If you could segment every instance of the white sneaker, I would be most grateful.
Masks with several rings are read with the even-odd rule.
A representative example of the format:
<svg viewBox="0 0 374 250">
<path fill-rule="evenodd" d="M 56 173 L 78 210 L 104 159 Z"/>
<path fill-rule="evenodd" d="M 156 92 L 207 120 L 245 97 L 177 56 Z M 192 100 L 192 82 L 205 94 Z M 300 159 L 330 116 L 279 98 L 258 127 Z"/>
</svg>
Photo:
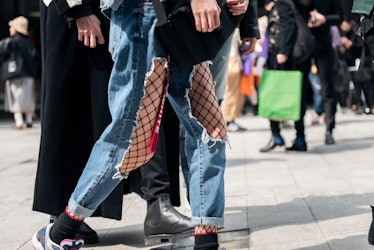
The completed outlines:
<svg viewBox="0 0 374 250">
<path fill-rule="evenodd" d="M 227 125 L 227 130 L 230 132 L 237 132 L 247 130 L 241 127 L 233 121 L 234 122 L 229 122 Z"/>
</svg>

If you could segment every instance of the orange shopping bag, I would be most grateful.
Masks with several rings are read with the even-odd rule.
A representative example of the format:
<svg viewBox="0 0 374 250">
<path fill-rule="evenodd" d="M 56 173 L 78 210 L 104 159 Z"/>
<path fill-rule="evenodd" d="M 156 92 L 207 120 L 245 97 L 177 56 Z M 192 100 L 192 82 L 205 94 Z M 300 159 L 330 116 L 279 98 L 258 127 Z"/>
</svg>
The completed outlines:
<svg viewBox="0 0 374 250">
<path fill-rule="evenodd" d="M 252 56 L 248 56 L 244 59 L 243 66 L 243 72 L 241 77 L 240 88 L 240 93 L 247 96 L 250 96 L 255 93 L 255 82 L 253 68 L 253 61 L 251 57 Z"/>
</svg>

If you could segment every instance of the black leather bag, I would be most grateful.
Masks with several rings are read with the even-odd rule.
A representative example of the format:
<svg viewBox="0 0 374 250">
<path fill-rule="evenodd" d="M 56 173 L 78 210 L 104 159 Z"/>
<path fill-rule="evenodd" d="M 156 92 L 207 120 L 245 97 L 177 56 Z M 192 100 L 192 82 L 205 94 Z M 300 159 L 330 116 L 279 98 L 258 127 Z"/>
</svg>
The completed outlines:
<svg viewBox="0 0 374 250">
<path fill-rule="evenodd" d="M 15 78 L 23 76 L 23 72 L 22 70 L 23 64 L 24 62 L 22 57 L 16 55 L 16 51 L 13 50 L 10 54 L 8 58 L 4 61 L 3 62 L 1 66 L 1 71 L 0 75 L 1 79 L 0 80 L 3 84 L 6 80 Z"/>
<path fill-rule="evenodd" d="M 152 0 L 157 16 L 158 20 L 156 28 L 156 33 L 167 52 L 175 63 L 180 67 L 192 66 L 207 60 L 212 60 L 216 55 L 225 42 L 239 24 L 243 16 L 233 16 L 229 11 L 224 0 L 217 0 L 221 8 L 221 14 L 220 16 L 221 26 L 212 32 L 206 33 L 200 32 L 196 30 L 193 14 L 189 4 L 179 7 L 167 17 L 162 4 L 159 0 Z"/>
<path fill-rule="evenodd" d="M 295 65 L 298 65 L 303 62 L 310 57 L 313 52 L 316 46 L 316 41 L 313 35 L 301 16 L 297 13 L 296 15 L 297 35 L 292 54 L 292 58 Z"/>
</svg>

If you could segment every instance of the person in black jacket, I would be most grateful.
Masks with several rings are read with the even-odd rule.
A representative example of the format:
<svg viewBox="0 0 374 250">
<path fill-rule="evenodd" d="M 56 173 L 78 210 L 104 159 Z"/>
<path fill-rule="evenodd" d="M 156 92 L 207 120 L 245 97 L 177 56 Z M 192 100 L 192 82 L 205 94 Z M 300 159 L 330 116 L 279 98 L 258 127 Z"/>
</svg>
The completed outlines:
<svg viewBox="0 0 374 250">
<path fill-rule="evenodd" d="M 334 76 L 336 72 L 336 61 L 331 41 L 330 28 L 333 24 L 339 26 L 343 19 L 343 16 L 339 0 L 295 0 L 294 2 L 297 9 L 306 22 L 308 22 L 308 26 L 311 30 L 316 40 L 317 45 L 312 55 L 316 63 L 321 83 L 321 92 L 324 99 L 324 108 L 326 116 L 326 123 L 325 144 L 330 145 L 335 143 L 333 136 L 333 130 L 335 127 L 335 115 L 337 107 L 337 97 L 334 85 Z"/>
<path fill-rule="evenodd" d="M 5 82 L 4 109 L 12 113 L 15 121 L 14 129 L 23 129 L 24 125 L 23 114 L 26 116 L 26 127 L 31 128 L 33 125 L 33 116 L 35 108 L 35 95 L 34 78 L 36 75 L 38 60 L 38 53 L 36 47 L 32 44 L 28 38 L 28 19 L 22 16 L 20 16 L 8 22 L 9 26 L 10 37 L 4 39 L 0 41 L 0 63 L 2 67 L 1 77 L 1 81 Z"/>
<path fill-rule="evenodd" d="M 108 84 L 113 62 L 108 50 L 109 30 L 109 21 L 101 12 L 99 8 L 99 0 L 86 1 L 81 5 L 75 6 L 70 8 L 65 0 L 45 0 L 41 3 L 42 81 L 41 118 L 41 138 L 34 193 L 33 210 L 42 212 L 51 215 L 53 221 L 64 210 L 70 196 L 84 168 L 94 144 L 111 120 L 108 104 Z M 193 233 L 193 227 L 189 218 L 179 213 L 171 204 L 169 195 L 170 189 L 170 181 L 167 169 L 174 168 L 174 179 L 179 177 L 178 161 L 171 166 L 169 160 L 173 157 L 173 152 L 165 153 L 165 141 L 177 136 L 170 127 L 165 139 L 163 135 L 162 128 L 156 154 L 148 164 L 132 172 L 128 180 L 123 181 L 96 210 L 95 215 L 120 220 L 122 216 L 123 192 L 137 192 L 147 203 L 147 214 L 144 223 L 145 237 L 151 236 L 158 239 L 169 239 L 178 234 L 186 232 Z M 76 237 L 84 238 L 86 244 L 95 243 L 98 239 L 96 232 L 83 222 Z M 164 113 L 164 120 L 172 116 L 172 110 L 167 104 Z M 155 228 L 150 221 L 155 218 L 162 223 Z M 89 39 L 97 34 L 98 39 Z"/>
<path fill-rule="evenodd" d="M 287 151 L 307 151 L 307 145 L 304 130 L 304 120 L 303 122 L 306 106 L 306 87 L 308 83 L 307 76 L 307 63 L 303 62 L 297 65 L 296 66 L 292 59 L 292 52 L 295 44 L 297 31 L 296 20 L 296 10 L 292 0 L 269 0 L 265 2 L 265 9 L 269 11 L 268 20 L 268 26 L 267 30 L 268 36 L 268 56 L 266 64 L 266 68 L 276 70 L 290 70 L 295 69 L 300 70 L 304 73 L 303 78 L 302 96 L 300 114 L 300 119 L 295 122 L 296 135 L 296 139 L 291 147 L 286 148 Z M 260 152 L 268 152 L 280 146 L 284 146 L 285 142 L 281 134 L 280 121 L 270 120 L 270 125 L 272 136 L 267 145 L 260 149 Z"/>
</svg>

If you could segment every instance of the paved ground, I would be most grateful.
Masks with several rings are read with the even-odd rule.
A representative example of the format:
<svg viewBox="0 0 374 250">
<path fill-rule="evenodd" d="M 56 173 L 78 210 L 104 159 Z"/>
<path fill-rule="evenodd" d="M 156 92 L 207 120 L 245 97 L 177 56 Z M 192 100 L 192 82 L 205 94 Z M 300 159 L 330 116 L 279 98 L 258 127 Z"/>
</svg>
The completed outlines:
<svg viewBox="0 0 374 250">
<path fill-rule="evenodd" d="M 230 134 L 231 149 L 227 149 L 228 163 L 226 174 L 226 225 L 220 236 L 220 244 L 228 249 L 275 250 L 289 249 L 318 250 L 323 249 L 348 250 L 374 249 L 367 244 L 367 233 L 371 220 L 370 203 L 374 201 L 374 116 L 360 115 L 339 112 L 337 116 L 337 127 L 335 133 L 336 145 L 328 146 L 324 145 L 324 127 L 320 125 L 308 126 L 306 131 L 309 151 L 305 153 L 292 153 L 279 150 L 269 153 L 259 153 L 258 149 L 268 142 L 270 135 L 267 119 L 247 115 L 237 120 L 248 131 Z M 48 215 L 31 211 L 35 173 L 36 169 L 40 128 L 38 123 L 34 128 L 21 131 L 16 131 L 11 128 L 12 122 L 0 113 L 0 181 L 1 185 L 0 198 L 0 233 L 1 237 L 0 248 L 8 250 L 19 249 L 25 250 L 32 249 L 31 238 L 34 232 L 47 223 Z M 146 208 L 146 203 L 134 194 L 125 196 L 122 221 L 97 218 L 90 218 L 86 221 L 98 231 L 101 241 L 99 245 L 85 247 L 85 249 L 171 249 L 173 246 L 157 246 L 153 248 L 144 247 L 142 226 Z M 191 249 L 192 237 L 174 244 L 174 249 Z M 283 128 L 283 135 L 289 145 L 295 135 L 293 129 Z M 189 214 L 188 206 L 184 203 L 179 209 L 184 213 Z"/>
</svg>

